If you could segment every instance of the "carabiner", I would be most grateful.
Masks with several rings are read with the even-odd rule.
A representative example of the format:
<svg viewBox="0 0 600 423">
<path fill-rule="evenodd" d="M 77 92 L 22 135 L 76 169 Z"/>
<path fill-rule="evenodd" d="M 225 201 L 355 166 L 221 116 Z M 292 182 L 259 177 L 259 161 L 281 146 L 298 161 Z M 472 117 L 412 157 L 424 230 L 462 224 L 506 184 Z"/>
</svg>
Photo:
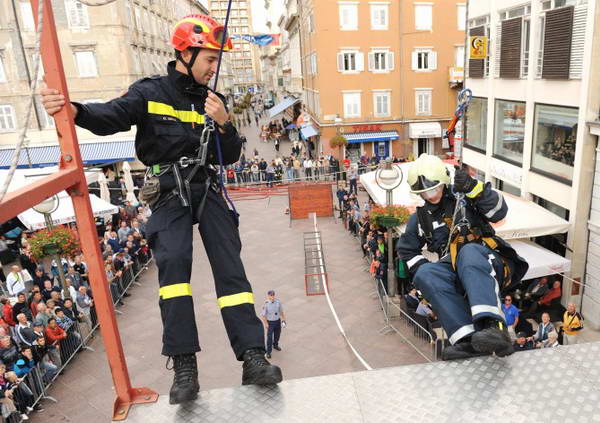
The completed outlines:
<svg viewBox="0 0 600 423">
<path fill-rule="evenodd" d="M 470 102 L 472 98 L 472 90 L 468 88 L 464 88 L 466 89 L 461 90 L 457 96 L 457 100 L 459 107 L 467 107 Z"/>
</svg>

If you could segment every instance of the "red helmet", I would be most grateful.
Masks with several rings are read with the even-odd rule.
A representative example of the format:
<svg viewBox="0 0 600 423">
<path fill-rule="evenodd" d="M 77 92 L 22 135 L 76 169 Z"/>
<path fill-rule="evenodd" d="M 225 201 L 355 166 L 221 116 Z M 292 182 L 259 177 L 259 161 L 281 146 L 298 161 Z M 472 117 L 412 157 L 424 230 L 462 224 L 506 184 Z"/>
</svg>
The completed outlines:
<svg viewBox="0 0 600 423">
<path fill-rule="evenodd" d="M 199 14 L 194 14 L 186 16 L 175 25 L 171 41 L 173 47 L 178 51 L 182 51 L 190 47 L 205 48 L 207 49 L 220 50 L 222 43 L 224 43 L 223 51 L 230 51 L 233 47 L 232 43 L 229 37 L 223 41 L 225 32 L 224 27 L 218 24 L 215 20 L 208 16 Z"/>
</svg>

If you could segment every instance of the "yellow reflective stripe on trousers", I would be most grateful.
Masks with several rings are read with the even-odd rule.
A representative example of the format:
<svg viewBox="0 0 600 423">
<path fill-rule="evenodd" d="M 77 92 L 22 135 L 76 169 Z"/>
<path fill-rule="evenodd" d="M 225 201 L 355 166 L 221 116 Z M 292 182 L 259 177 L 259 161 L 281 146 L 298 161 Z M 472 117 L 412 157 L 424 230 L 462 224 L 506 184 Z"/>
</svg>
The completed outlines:
<svg viewBox="0 0 600 423">
<path fill-rule="evenodd" d="M 179 283 L 176 284 L 164 286 L 159 289 L 159 296 L 164 300 L 177 297 L 186 296 L 191 296 L 192 294 L 191 287 L 190 283 Z"/>
<path fill-rule="evenodd" d="M 200 124 L 205 124 L 205 116 L 200 114 L 196 111 L 176 110 L 170 105 L 152 101 L 148 101 L 148 113 L 153 114 L 162 115 L 166 115 L 174 117 L 178 119 L 183 122 L 192 122 Z"/>
<path fill-rule="evenodd" d="M 217 301 L 220 308 L 230 307 L 239 305 L 244 304 L 254 304 L 253 293 L 249 292 L 244 292 L 236 294 L 220 297 L 217 300 Z"/>
</svg>

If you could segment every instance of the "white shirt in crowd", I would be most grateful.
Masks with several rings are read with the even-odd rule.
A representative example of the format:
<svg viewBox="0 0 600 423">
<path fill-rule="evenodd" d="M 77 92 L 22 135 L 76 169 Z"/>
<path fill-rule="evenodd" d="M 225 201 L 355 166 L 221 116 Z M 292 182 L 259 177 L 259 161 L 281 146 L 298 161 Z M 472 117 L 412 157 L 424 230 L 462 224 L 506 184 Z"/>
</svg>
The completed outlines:
<svg viewBox="0 0 600 423">
<path fill-rule="evenodd" d="M 19 293 L 25 290 L 25 282 L 33 280 L 29 273 L 26 269 L 22 269 L 21 271 L 17 272 L 12 272 L 7 275 L 6 279 L 6 283 L 8 292 L 11 296 L 15 296 Z"/>
</svg>

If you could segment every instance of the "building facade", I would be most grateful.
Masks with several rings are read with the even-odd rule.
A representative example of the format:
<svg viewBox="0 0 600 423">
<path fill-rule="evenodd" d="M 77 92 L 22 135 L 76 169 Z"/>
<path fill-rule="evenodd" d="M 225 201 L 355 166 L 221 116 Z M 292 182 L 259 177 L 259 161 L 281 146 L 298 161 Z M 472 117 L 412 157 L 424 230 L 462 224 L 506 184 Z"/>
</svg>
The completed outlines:
<svg viewBox="0 0 600 423">
<path fill-rule="evenodd" d="M 190 13 L 209 13 L 197 0 L 174 1 L 167 0 L 121 0 L 102 7 L 88 7 L 75 0 L 54 0 L 52 4 L 70 97 L 72 101 L 91 102 L 107 101 L 122 94 L 131 83 L 145 76 L 166 73 L 166 63 L 174 58 L 173 49 L 170 44 L 170 31 L 179 18 Z M 13 146 L 17 141 L 17 132 L 24 124 L 30 80 L 33 76 L 33 50 L 35 38 L 35 27 L 30 2 L 26 0 L 8 0 L 0 3 L 0 146 Z M 30 122 L 28 134 L 29 145 L 41 144 L 56 145 L 54 123 L 37 101 L 35 115 Z M 97 141 L 110 141 L 112 137 L 99 137 L 81 128 L 76 128 L 80 142 Z M 133 141 L 135 135 L 133 131 L 117 135 L 120 140 Z M 37 77 L 42 78 L 43 70 Z"/>
<path fill-rule="evenodd" d="M 240 95 L 257 90 L 257 75 L 260 73 L 258 59 L 258 52 L 256 46 L 246 40 L 240 39 L 233 40 L 234 50 L 229 54 L 230 58 L 230 66 L 232 75 L 233 91 L 234 95 Z M 228 29 L 229 35 L 233 37 L 237 35 L 252 35 L 253 31 L 250 0 L 233 0 L 231 6 L 230 17 Z M 209 6 L 211 15 L 220 22 L 224 24 L 226 18 L 228 3 L 230 2 L 222 0 L 223 1 L 210 1 Z"/>
<path fill-rule="evenodd" d="M 572 260 L 570 278 L 600 287 L 600 274 L 596 270 L 596 263 L 585 265 L 588 254 L 588 227 L 597 229 L 598 219 L 590 226 L 591 187 L 593 182 L 596 139 L 588 129 L 587 122 L 598 120 L 600 93 L 599 78 L 592 71 L 598 63 L 597 19 L 596 0 L 534 0 L 528 1 L 503 0 L 492 2 L 470 2 L 468 12 L 470 36 L 489 36 L 491 48 L 486 60 L 469 60 L 467 87 L 472 89 L 474 97 L 468 112 L 464 162 L 475 168 L 499 189 L 530 199 L 570 222 L 569 233 L 535 240 L 540 244 Z M 597 326 L 600 321 L 600 306 L 583 298 L 583 311 Z M 567 282 L 563 286 L 563 302 L 581 298 L 580 284 Z M 597 247 L 592 253 L 600 257 Z"/>
<path fill-rule="evenodd" d="M 424 152 L 439 154 L 450 151 L 442 140 L 442 134 L 455 110 L 457 89 L 461 82 L 457 76 L 462 67 L 464 47 L 465 3 L 453 0 L 439 0 L 427 2 L 389 1 L 338 1 L 298 0 L 301 56 L 305 108 L 320 133 L 320 151 L 337 154 L 337 149 L 331 150 L 328 141 L 337 134 L 344 135 L 350 142 L 344 153 L 354 161 L 361 155 L 385 157 L 392 156 L 412 157 Z"/>
</svg>

